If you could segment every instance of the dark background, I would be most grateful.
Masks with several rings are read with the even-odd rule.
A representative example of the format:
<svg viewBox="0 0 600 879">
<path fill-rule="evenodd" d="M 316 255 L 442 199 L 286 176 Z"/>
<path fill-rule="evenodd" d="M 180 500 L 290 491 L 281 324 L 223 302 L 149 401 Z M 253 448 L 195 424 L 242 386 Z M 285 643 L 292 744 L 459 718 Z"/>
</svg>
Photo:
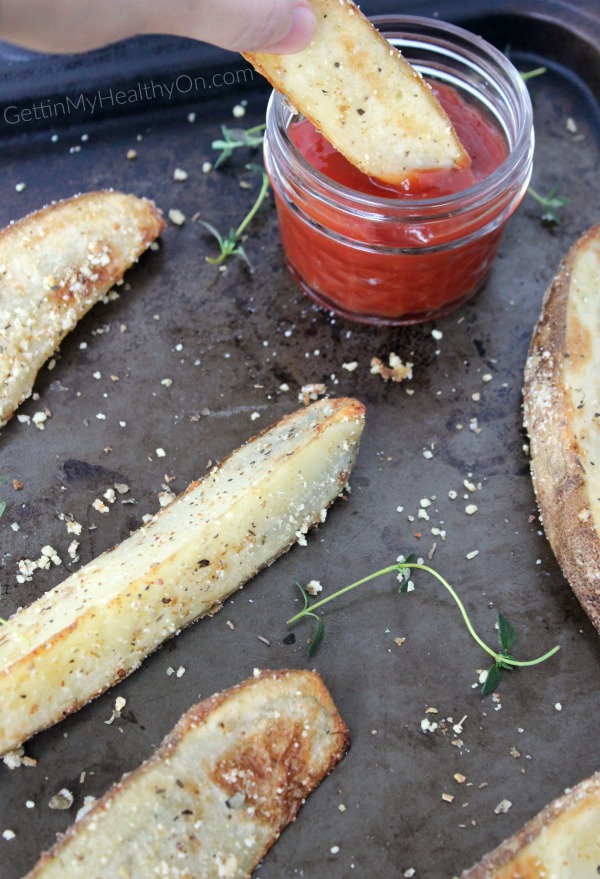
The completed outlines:
<svg viewBox="0 0 600 879">
<path fill-rule="evenodd" d="M 177 492 L 258 430 L 297 407 L 302 385 L 322 381 L 331 395 L 355 395 L 367 405 L 367 424 L 348 502 L 336 504 L 325 525 L 244 588 L 213 619 L 201 621 L 164 646 L 120 686 L 25 746 L 38 766 L 11 771 L 0 764 L 0 878 L 19 879 L 70 822 L 86 795 L 99 795 L 124 772 L 140 764 L 192 703 L 251 675 L 254 667 L 305 667 L 308 628 L 297 628 L 295 644 L 286 643 L 286 621 L 296 606 L 294 580 L 318 579 L 330 591 L 414 551 L 431 561 L 458 589 L 481 636 L 493 645 L 496 611 L 506 614 L 517 630 L 516 655 L 529 659 L 560 643 L 560 653 L 546 665 L 505 676 L 497 702 L 479 696 L 476 671 L 487 666 L 486 656 L 469 637 L 454 606 L 433 580 L 419 576 L 415 593 L 399 596 L 393 579 L 366 587 L 329 607 L 324 643 L 310 664 L 321 672 L 352 732 L 352 752 L 311 798 L 257 871 L 265 879 L 403 875 L 412 868 L 419 879 L 453 876 L 472 864 L 563 790 L 598 769 L 598 637 L 561 575 L 537 517 L 521 411 L 522 370 L 544 292 L 567 248 L 598 219 L 600 41 L 597 3 L 526 2 L 364 3 L 364 11 L 437 14 L 482 34 L 508 53 L 521 71 L 545 64 L 548 73 L 530 81 L 537 137 L 533 186 L 545 194 L 557 183 L 568 201 L 557 228 L 543 225 L 538 205 L 528 196 L 510 223 L 490 279 L 475 300 L 443 320 L 405 328 L 372 328 L 344 322 L 314 307 L 296 288 L 284 265 L 272 202 L 261 209 L 245 246 L 256 271 L 234 260 L 223 273 L 205 263 L 215 244 L 192 218 L 197 214 L 226 231 L 247 212 L 259 182 L 243 169 L 251 154 L 237 155 L 220 172 L 202 173 L 222 124 L 251 126 L 263 120 L 269 89 L 257 77 L 240 85 L 68 117 L 0 127 L 0 225 L 74 192 L 110 186 L 153 198 L 164 211 L 177 207 L 188 217 L 182 228 L 168 224 L 158 252 L 146 253 L 113 303 L 98 305 L 65 341 L 52 371 L 44 368 L 22 413 L 51 412 L 43 432 L 14 418 L 0 433 L 0 474 L 24 483 L 18 492 L 9 480 L 0 490 L 7 507 L 0 523 L 0 615 L 5 617 L 67 575 L 69 536 L 59 512 L 84 523 L 80 552 L 82 564 L 128 535 L 146 513 L 156 511 L 166 474 Z M 185 75 L 213 74 L 247 67 L 242 59 L 182 40 L 147 37 L 83 56 L 45 58 L 6 48 L 1 55 L 0 104 L 18 106 Z M 414 364 L 414 379 L 407 385 L 385 384 L 369 372 L 370 358 L 394 352 Z M 17 586 L 17 560 L 37 557 L 45 544 L 55 546 L 64 563 Z M 135 505 L 115 504 L 105 516 L 90 506 L 115 482 L 128 482 Z M 75 806 L 68 812 L 51 811 L 47 802 L 63 786 L 74 792 Z M 128 700 L 120 720 L 107 726 L 117 695 Z M 422 498 L 430 498 L 429 521 L 416 518 Z M 172 181 L 176 166 L 189 171 L 185 184 Z M 236 122 L 231 109 L 244 101 L 247 115 Z M 421 731 L 424 717 L 440 724 L 432 734 Z M 513 804 L 505 814 L 493 811 L 503 799 Z M 166 674 L 169 668 L 186 668 L 182 678 Z M 476 515 L 465 515 L 467 503 L 478 504 Z M 3 840 L 3 829 L 14 829 L 16 839 Z M 451 727 L 466 716 L 460 737 Z"/>
</svg>

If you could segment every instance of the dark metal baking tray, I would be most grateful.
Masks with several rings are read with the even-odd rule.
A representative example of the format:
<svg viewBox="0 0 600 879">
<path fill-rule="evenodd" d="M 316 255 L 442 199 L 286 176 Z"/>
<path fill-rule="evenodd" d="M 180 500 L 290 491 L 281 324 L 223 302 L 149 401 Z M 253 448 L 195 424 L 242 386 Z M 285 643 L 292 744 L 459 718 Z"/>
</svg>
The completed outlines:
<svg viewBox="0 0 600 879">
<path fill-rule="evenodd" d="M 152 197 L 164 211 L 177 207 L 189 218 L 183 227 L 168 226 L 158 252 L 149 252 L 131 272 L 118 300 L 96 306 L 63 344 L 53 370 L 44 368 L 23 413 L 51 412 L 43 431 L 14 419 L 0 434 L 0 473 L 24 487 L 0 486 L 7 508 L 1 520 L 0 615 L 5 616 L 63 579 L 69 567 L 68 536 L 60 512 L 84 523 L 80 552 L 82 563 L 124 538 L 157 504 L 167 474 L 177 492 L 260 428 L 297 407 L 302 385 L 322 381 L 331 395 L 355 395 L 367 405 L 367 424 L 348 502 L 338 502 L 323 527 L 248 584 L 214 618 L 200 622 L 166 644 L 120 685 L 25 746 L 37 767 L 0 768 L 0 830 L 14 829 L 15 839 L 0 839 L 0 878 L 19 879 L 73 819 L 85 796 L 98 795 L 149 755 L 190 704 L 251 675 L 254 667 L 314 667 L 321 672 L 353 734 L 351 753 L 310 799 L 257 871 L 262 877 L 381 876 L 451 877 L 468 867 L 566 788 L 600 768 L 597 742 L 599 639 L 562 577 L 537 518 L 522 424 L 521 383 L 527 348 L 543 295 L 562 254 L 598 217 L 600 21 L 596 2 L 402 3 L 402 12 L 438 15 L 481 33 L 508 53 L 522 70 L 544 65 L 548 73 L 530 81 L 537 135 L 534 187 L 545 194 L 560 180 L 560 193 L 570 198 L 558 227 L 543 226 L 537 204 L 529 196 L 512 219 L 491 277 L 475 300 L 443 320 L 408 328 L 373 328 L 348 323 L 318 309 L 300 294 L 285 269 L 272 203 L 261 211 L 246 242 L 254 273 L 237 260 L 222 273 L 204 261 L 215 249 L 194 214 L 226 230 L 243 215 L 258 184 L 237 156 L 220 172 L 201 172 L 222 123 L 233 124 L 232 107 L 245 102 L 244 126 L 262 121 L 269 90 L 256 77 L 231 85 L 142 99 L 124 107 L 106 100 L 100 113 L 75 110 L 63 116 L 0 125 L 1 225 L 55 199 L 103 186 Z M 76 58 L 47 58 L 2 48 L 1 106 L 31 107 L 34 102 L 203 75 L 246 69 L 241 59 L 185 41 L 149 37 Z M 560 653 L 545 665 L 504 678 L 497 702 L 480 697 L 476 672 L 487 660 L 463 628 L 456 608 L 434 582 L 420 575 L 415 593 L 400 595 L 391 579 L 350 594 L 327 611 L 325 641 L 309 664 L 305 655 L 309 629 L 298 628 L 292 645 L 285 622 L 296 605 L 294 580 L 318 579 L 330 591 L 414 551 L 426 558 L 436 543 L 432 563 L 458 588 L 478 631 L 493 643 L 496 610 L 506 614 L 518 630 L 517 653 L 532 657 L 559 643 Z M 414 379 L 407 385 L 385 384 L 368 370 L 371 357 L 393 352 L 414 363 Z M 17 561 L 36 557 L 46 543 L 56 547 L 64 563 L 17 586 Z M 128 482 L 135 505 L 115 504 L 102 516 L 90 504 L 115 482 Z M 48 800 L 64 786 L 73 792 L 76 804 L 67 812 L 49 810 Z M 127 699 L 121 718 L 107 725 L 117 695 Z M 363 4 L 368 13 L 398 11 L 398 3 Z M 422 498 L 430 498 L 429 521 L 416 518 Z M 186 183 L 172 181 L 176 166 L 189 171 Z M 425 717 L 440 724 L 434 733 L 420 728 Z M 494 812 L 503 799 L 513 803 L 508 812 Z M 469 501 L 480 508 L 474 516 L 464 514 Z"/>
</svg>

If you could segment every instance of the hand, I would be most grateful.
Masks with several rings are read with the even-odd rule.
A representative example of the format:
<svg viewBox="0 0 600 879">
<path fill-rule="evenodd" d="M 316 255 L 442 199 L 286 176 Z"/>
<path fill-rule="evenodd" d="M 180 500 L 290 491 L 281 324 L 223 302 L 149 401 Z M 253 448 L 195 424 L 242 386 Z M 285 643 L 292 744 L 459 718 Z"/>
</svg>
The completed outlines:
<svg viewBox="0 0 600 879">
<path fill-rule="evenodd" d="M 313 37 L 316 22 L 309 0 L 170 0 L 166 4 L 161 0 L 45 0 L 0 0 L 0 39 L 38 51 L 67 53 L 84 51 L 140 34 L 161 33 L 195 38 L 234 51 L 266 51 L 283 53 L 300 51 Z"/>
</svg>

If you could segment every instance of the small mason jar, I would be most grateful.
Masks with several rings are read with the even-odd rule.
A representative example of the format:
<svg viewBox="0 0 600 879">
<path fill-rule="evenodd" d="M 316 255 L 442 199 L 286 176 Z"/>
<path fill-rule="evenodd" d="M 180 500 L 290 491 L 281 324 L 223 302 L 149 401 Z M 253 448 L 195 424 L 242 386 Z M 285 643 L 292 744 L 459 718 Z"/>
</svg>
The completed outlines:
<svg viewBox="0 0 600 879">
<path fill-rule="evenodd" d="M 335 182 L 314 168 L 293 143 L 288 130 L 297 115 L 278 92 L 272 94 L 267 111 L 265 163 L 274 191 L 282 243 L 289 268 L 302 289 L 321 306 L 351 320 L 373 324 L 404 325 L 432 319 L 449 313 L 475 294 L 490 271 L 506 222 L 524 197 L 531 176 L 534 144 L 531 101 L 522 77 L 504 55 L 482 39 L 461 28 L 440 21 L 410 16 L 382 16 L 371 19 L 376 27 L 426 79 L 453 87 L 467 104 L 474 105 L 501 131 L 507 146 L 507 158 L 486 178 L 459 192 L 441 197 L 403 200 L 402 196 L 368 195 Z"/>
</svg>

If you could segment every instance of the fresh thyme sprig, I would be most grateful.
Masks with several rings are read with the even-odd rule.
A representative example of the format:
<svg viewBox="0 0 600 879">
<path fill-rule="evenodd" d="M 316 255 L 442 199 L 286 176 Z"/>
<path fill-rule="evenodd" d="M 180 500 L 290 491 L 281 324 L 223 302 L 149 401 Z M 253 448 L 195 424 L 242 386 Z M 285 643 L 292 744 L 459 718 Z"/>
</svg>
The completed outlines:
<svg viewBox="0 0 600 879">
<path fill-rule="evenodd" d="M 212 148 L 216 150 L 220 150 L 220 154 L 214 164 L 214 168 L 219 168 L 229 159 L 235 150 L 242 147 L 255 148 L 262 146 L 264 137 L 265 125 L 264 123 L 245 130 L 241 129 L 230 128 L 224 125 L 221 127 L 223 138 L 212 141 Z"/>
<path fill-rule="evenodd" d="M 216 238 L 221 252 L 218 257 L 206 257 L 207 262 L 217 265 L 222 264 L 229 256 L 237 256 L 244 260 L 252 272 L 253 268 L 241 242 L 244 232 L 260 208 L 267 194 L 269 187 L 269 180 L 265 170 L 257 165 L 248 165 L 247 169 L 262 174 L 262 181 L 259 193 L 251 209 L 236 229 L 231 228 L 228 234 L 224 237 L 212 224 L 202 220 L 198 221 Z"/>
<path fill-rule="evenodd" d="M 540 220 L 547 225 L 561 225 L 561 219 L 557 211 L 569 203 L 569 199 L 558 195 L 557 194 L 560 183 L 558 181 L 550 191 L 547 196 L 543 196 L 538 193 L 530 186 L 527 191 L 540 205 L 544 209 Z M 547 73 L 547 68 L 542 66 L 520 74 L 524 82 Z"/>
<path fill-rule="evenodd" d="M 469 633 L 476 642 L 493 660 L 482 688 L 482 695 L 488 695 L 497 688 L 501 680 L 503 671 L 519 667 L 533 666 L 541 663 L 553 656 L 560 648 L 556 646 L 538 658 L 531 660 L 518 660 L 510 653 L 516 640 L 515 629 L 501 613 L 497 619 L 500 650 L 495 650 L 487 645 L 476 632 L 470 620 L 464 605 L 454 589 L 446 579 L 431 567 L 415 560 L 414 554 L 405 559 L 369 575 L 310 605 L 305 590 L 300 587 L 304 600 L 304 609 L 288 620 L 288 625 L 293 625 L 305 617 L 310 617 L 316 621 L 315 634 L 309 649 L 309 657 L 313 655 L 324 635 L 324 624 L 322 618 L 314 612 L 326 604 L 357 587 L 389 573 L 396 573 L 400 584 L 400 592 L 407 592 L 409 587 L 409 570 L 419 570 L 429 573 L 445 587 L 457 604 Z"/>
<path fill-rule="evenodd" d="M 541 206 L 543 210 L 541 217 L 542 222 L 549 225 L 560 225 L 561 221 L 558 212 L 564 206 L 570 202 L 568 198 L 557 195 L 560 184 L 558 180 L 546 197 L 537 193 L 530 185 L 528 192 Z"/>
</svg>

